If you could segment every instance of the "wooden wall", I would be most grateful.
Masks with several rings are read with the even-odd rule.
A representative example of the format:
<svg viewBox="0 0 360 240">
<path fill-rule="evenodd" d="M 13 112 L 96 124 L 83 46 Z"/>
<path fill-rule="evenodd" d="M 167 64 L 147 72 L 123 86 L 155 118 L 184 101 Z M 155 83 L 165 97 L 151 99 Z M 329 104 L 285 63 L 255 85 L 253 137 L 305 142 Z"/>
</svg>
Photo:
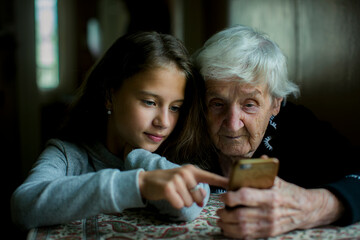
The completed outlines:
<svg viewBox="0 0 360 240">
<path fill-rule="evenodd" d="M 289 76 L 301 87 L 301 96 L 298 101 L 313 110 L 320 119 L 330 121 L 334 127 L 349 138 L 353 143 L 360 144 L 360 123 L 360 11 L 360 1 L 355 0 L 252 0 L 229 0 L 229 25 L 238 24 L 245 24 L 267 33 L 272 39 L 276 41 L 288 57 Z"/>
</svg>

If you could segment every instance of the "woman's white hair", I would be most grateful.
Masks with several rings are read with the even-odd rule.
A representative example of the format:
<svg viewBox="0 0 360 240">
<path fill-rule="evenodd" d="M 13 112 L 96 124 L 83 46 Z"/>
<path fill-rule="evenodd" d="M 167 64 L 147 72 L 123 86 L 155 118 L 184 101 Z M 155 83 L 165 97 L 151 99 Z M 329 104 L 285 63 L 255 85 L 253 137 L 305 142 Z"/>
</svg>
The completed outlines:
<svg viewBox="0 0 360 240">
<path fill-rule="evenodd" d="M 257 31 L 250 27 L 237 25 L 219 32 L 206 41 L 203 47 L 196 52 L 192 57 L 195 65 L 199 70 L 205 81 L 209 79 L 224 80 L 233 80 L 235 78 L 244 83 L 257 84 L 266 83 L 270 93 L 273 97 L 281 97 L 285 100 L 288 95 L 293 95 L 297 97 L 299 93 L 299 89 L 297 85 L 289 80 L 287 71 L 286 58 L 276 43 L 271 40 L 264 34 Z"/>
</svg>

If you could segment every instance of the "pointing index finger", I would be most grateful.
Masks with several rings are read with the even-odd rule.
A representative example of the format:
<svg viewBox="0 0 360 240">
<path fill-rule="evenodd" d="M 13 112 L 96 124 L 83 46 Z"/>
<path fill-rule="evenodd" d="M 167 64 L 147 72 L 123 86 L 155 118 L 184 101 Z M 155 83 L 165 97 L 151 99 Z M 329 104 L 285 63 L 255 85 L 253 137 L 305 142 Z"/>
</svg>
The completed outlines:
<svg viewBox="0 0 360 240">
<path fill-rule="evenodd" d="M 203 170 L 195 167 L 192 170 L 194 174 L 194 176 L 197 182 L 200 182 L 207 183 L 210 185 L 226 188 L 228 187 L 228 178 Z"/>
</svg>

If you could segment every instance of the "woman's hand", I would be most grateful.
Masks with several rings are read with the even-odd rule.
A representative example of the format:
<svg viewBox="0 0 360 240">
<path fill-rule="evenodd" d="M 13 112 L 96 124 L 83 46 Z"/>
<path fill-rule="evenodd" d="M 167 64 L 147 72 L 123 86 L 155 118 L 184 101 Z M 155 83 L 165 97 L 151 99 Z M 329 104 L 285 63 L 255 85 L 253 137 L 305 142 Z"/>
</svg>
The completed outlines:
<svg viewBox="0 0 360 240">
<path fill-rule="evenodd" d="M 157 200 L 166 199 L 175 208 L 179 209 L 185 206 L 190 207 L 195 201 L 199 207 L 203 207 L 203 201 L 206 195 L 205 189 L 197 188 L 198 183 L 202 182 L 205 183 L 226 188 L 228 183 L 228 179 L 223 177 L 200 169 L 192 165 L 185 165 L 185 166 L 177 168 L 165 170 L 159 170 L 140 172 L 139 177 L 139 184 L 142 197 L 148 200 Z"/>
<path fill-rule="evenodd" d="M 230 191 L 222 196 L 221 199 L 227 206 L 232 207 L 241 205 L 241 207 L 229 209 L 220 209 L 217 213 L 220 218 L 218 222 L 219 227 L 223 230 L 225 236 L 237 238 L 261 238 L 274 236 L 296 229 L 306 229 L 318 226 L 329 224 L 335 221 L 340 217 L 344 207 L 332 193 L 325 189 L 314 189 L 308 190 L 287 182 L 277 177 L 273 188 L 264 190 L 249 188 L 242 188 L 237 191 Z"/>
</svg>

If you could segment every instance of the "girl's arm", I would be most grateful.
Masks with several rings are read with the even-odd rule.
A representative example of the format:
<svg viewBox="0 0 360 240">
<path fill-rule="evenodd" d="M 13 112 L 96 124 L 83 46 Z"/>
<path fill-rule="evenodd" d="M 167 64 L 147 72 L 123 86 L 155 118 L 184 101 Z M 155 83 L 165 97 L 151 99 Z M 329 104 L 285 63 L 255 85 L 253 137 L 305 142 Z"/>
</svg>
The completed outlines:
<svg viewBox="0 0 360 240">
<path fill-rule="evenodd" d="M 129 153 L 125 161 L 125 169 L 130 170 L 139 168 L 149 171 L 163 169 L 163 170 L 168 169 L 179 168 L 180 166 L 169 161 L 164 157 L 162 157 L 157 154 L 155 154 L 143 149 L 136 149 Z M 184 207 L 180 209 L 177 209 L 171 206 L 169 202 L 165 200 L 161 200 L 155 201 L 153 200 L 148 203 L 153 206 L 158 210 L 160 214 L 169 216 L 171 220 L 178 221 L 191 221 L 198 217 L 203 208 L 194 203 L 189 207 Z M 199 187 L 200 187 L 206 191 L 206 196 L 203 201 L 203 207 L 207 204 L 210 194 L 210 189 L 208 184 L 204 183 L 199 183 Z"/>
<path fill-rule="evenodd" d="M 26 180 L 13 194 L 11 204 L 13 221 L 24 228 L 28 229 L 39 226 L 59 224 L 95 215 L 101 213 L 120 212 L 127 208 L 145 207 L 140 194 L 138 184 L 138 176 L 142 169 L 122 172 L 116 169 L 106 169 L 95 172 L 88 163 L 87 154 L 80 151 L 72 152 L 68 149 L 63 148 L 59 145 L 49 145 L 41 155 L 35 166 Z M 72 158 L 72 162 L 68 161 Z"/>
</svg>

